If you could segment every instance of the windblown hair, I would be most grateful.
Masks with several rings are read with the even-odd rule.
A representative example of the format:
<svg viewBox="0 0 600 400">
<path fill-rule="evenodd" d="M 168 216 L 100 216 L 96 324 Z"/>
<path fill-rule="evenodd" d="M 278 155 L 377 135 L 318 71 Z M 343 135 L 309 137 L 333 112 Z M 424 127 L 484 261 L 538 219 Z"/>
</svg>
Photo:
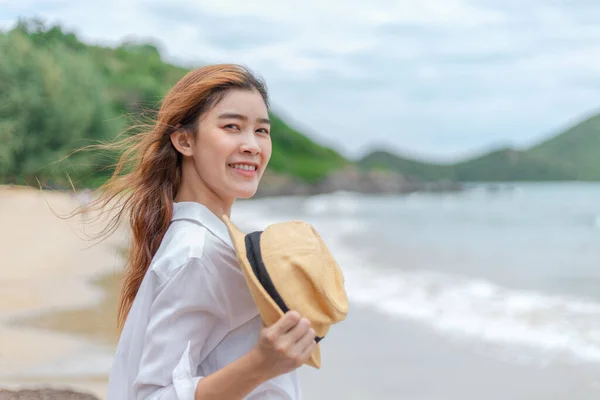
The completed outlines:
<svg viewBox="0 0 600 400">
<path fill-rule="evenodd" d="M 173 211 L 173 202 L 180 188 L 182 156 L 171 143 L 170 134 L 179 129 L 184 129 L 196 136 L 200 117 L 220 101 L 228 91 L 237 89 L 258 91 L 269 108 L 268 96 L 265 84 L 244 67 L 233 64 L 219 64 L 192 70 L 176 83 L 164 98 L 155 120 L 145 129 L 133 135 L 109 144 L 92 146 L 99 149 L 116 150 L 120 155 L 113 174 L 98 190 L 99 195 L 85 208 L 104 210 L 111 204 L 111 210 L 115 211 L 106 228 L 101 232 L 101 236 L 109 235 L 119 226 L 124 216 L 128 216 L 131 233 L 131 240 L 118 309 L 118 327 L 122 328 L 147 270 L 169 226 Z"/>
</svg>

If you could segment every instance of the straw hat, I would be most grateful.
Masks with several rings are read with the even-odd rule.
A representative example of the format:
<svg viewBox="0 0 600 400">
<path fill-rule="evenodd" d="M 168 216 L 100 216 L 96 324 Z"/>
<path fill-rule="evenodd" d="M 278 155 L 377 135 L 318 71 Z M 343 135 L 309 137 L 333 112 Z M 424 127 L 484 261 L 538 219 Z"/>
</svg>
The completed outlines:
<svg viewBox="0 0 600 400">
<path fill-rule="evenodd" d="M 301 221 L 293 221 L 274 224 L 269 226 L 263 231 L 259 231 L 248 234 L 243 233 L 231 222 L 227 216 L 223 216 L 235 249 L 242 272 L 265 325 L 269 326 L 275 323 L 287 310 L 294 310 L 309 320 L 316 333 L 317 344 L 306 364 L 319 369 L 321 365 L 320 340 L 324 338 L 331 325 L 344 320 L 348 311 L 348 301 L 341 270 L 318 233 L 313 226 Z"/>
</svg>

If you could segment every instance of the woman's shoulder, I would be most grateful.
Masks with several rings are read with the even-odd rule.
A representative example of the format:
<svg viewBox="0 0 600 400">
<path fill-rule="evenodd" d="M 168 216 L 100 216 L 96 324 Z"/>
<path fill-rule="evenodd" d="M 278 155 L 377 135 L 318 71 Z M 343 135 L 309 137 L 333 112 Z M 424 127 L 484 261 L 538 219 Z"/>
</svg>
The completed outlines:
<svg viewBox="0 0 600 400">
<path fill-rule="evenodd" d="M 211 248 L 214 244 L 210 237 L 210 233 L 203 225 L 185 221 L 181 221 L 170 225 L 162 240 L 158 250 L 153 258 L 150 268 L 161 277 L 166 277 L 171 275 L 178 269 L 193 260 L 201 260 L 207 257 L 211 252 Z"/>
</svg>

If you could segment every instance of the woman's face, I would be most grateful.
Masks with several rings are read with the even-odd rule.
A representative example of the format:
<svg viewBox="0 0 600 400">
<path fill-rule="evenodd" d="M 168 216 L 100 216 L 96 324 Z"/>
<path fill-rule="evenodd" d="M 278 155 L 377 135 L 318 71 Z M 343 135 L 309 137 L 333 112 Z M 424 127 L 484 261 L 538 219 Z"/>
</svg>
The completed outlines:
<svg viewBox="0 0 600 400">
<path fill-rule="evenodd" d="M 196 138 L 191 145 L 191 150 L 195 172 L 205 186 L 221 199 L 250 198 L 256 193 L 261 178 L 271 157 L 272 148 L 267 107 L 262 97 L 257 91 L 233 90 L 227 93 L 219 103 L 201 117 Z"/>
</svg>

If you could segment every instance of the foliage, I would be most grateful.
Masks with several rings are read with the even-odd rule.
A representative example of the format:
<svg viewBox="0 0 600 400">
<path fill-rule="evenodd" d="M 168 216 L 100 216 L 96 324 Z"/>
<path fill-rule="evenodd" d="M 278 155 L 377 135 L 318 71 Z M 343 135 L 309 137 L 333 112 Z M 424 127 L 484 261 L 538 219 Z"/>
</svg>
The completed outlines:
<svg viewBox="0 0 600 400">
<path fill-rule="evenodd" d="M 110 141 L 133 123 L 154 115 L 164 94 L 189 70 L 164 62 L 156 45 L 150 43 L 124 42 L 116 48 L 88 45 L 78 40 L 76 34 L 65 32 L 61 26 L 46 26 L 41 20 L 22 20 L 9 32 L 0 32 L 0 50 L 3 56 L 0 60 L 0 183 L 19 183 L 36 184 L 35 180 L 55 186 L 66 186 L 69 175 L 77 186 L 98 186 L 106 179 L 117 154 L 101 154 L 86 151 L 78 152 L 66 158 L 73 150 L 102 141 Z M 319 145 L 289 126 L 275 114 L 271 112 L 273 149 L 271 169 L 307 181 L 316 181 L 347 162 L 342 156 L 330 149 Z"/>
<path fill-rule="evenodd" d="M 270 117 L 273 149 L 270 165 L 273 171 L 299 177 L 308 182 L 313 182 L 322 178 L 329 172 L 342 167 L 348 163 L 344 158 L 334 151 L 328 148 L 319 145 L 289 126 L 275 114 L 271 113 Z"/>
<path fill-rule="evenodd" d="M 7 183 L 34 183 L 36 178 L 44 183 L 66 181 L 66 177 L 59 178 L 60 174 L 85 174 L 102 168 L 97 155 L 89 155 L 84 158 L 77 154 L 65 163 L 58 162 L 69 150 L 89 144 L 95 141 L 107 139 L 116 126 L 110 111 L 110 105 L 103 83 L 90 59 L 56 38 L 56 33 L 49 29 L 48 42 L 34 30 L 30 36 L 23 25 L 19 25 L 13 31 L 0 35 L 0 52 L 4 55 L 0 60 L 0 91 L 1 95 L 0 118 L 0 178 Z"/>
</svg>

